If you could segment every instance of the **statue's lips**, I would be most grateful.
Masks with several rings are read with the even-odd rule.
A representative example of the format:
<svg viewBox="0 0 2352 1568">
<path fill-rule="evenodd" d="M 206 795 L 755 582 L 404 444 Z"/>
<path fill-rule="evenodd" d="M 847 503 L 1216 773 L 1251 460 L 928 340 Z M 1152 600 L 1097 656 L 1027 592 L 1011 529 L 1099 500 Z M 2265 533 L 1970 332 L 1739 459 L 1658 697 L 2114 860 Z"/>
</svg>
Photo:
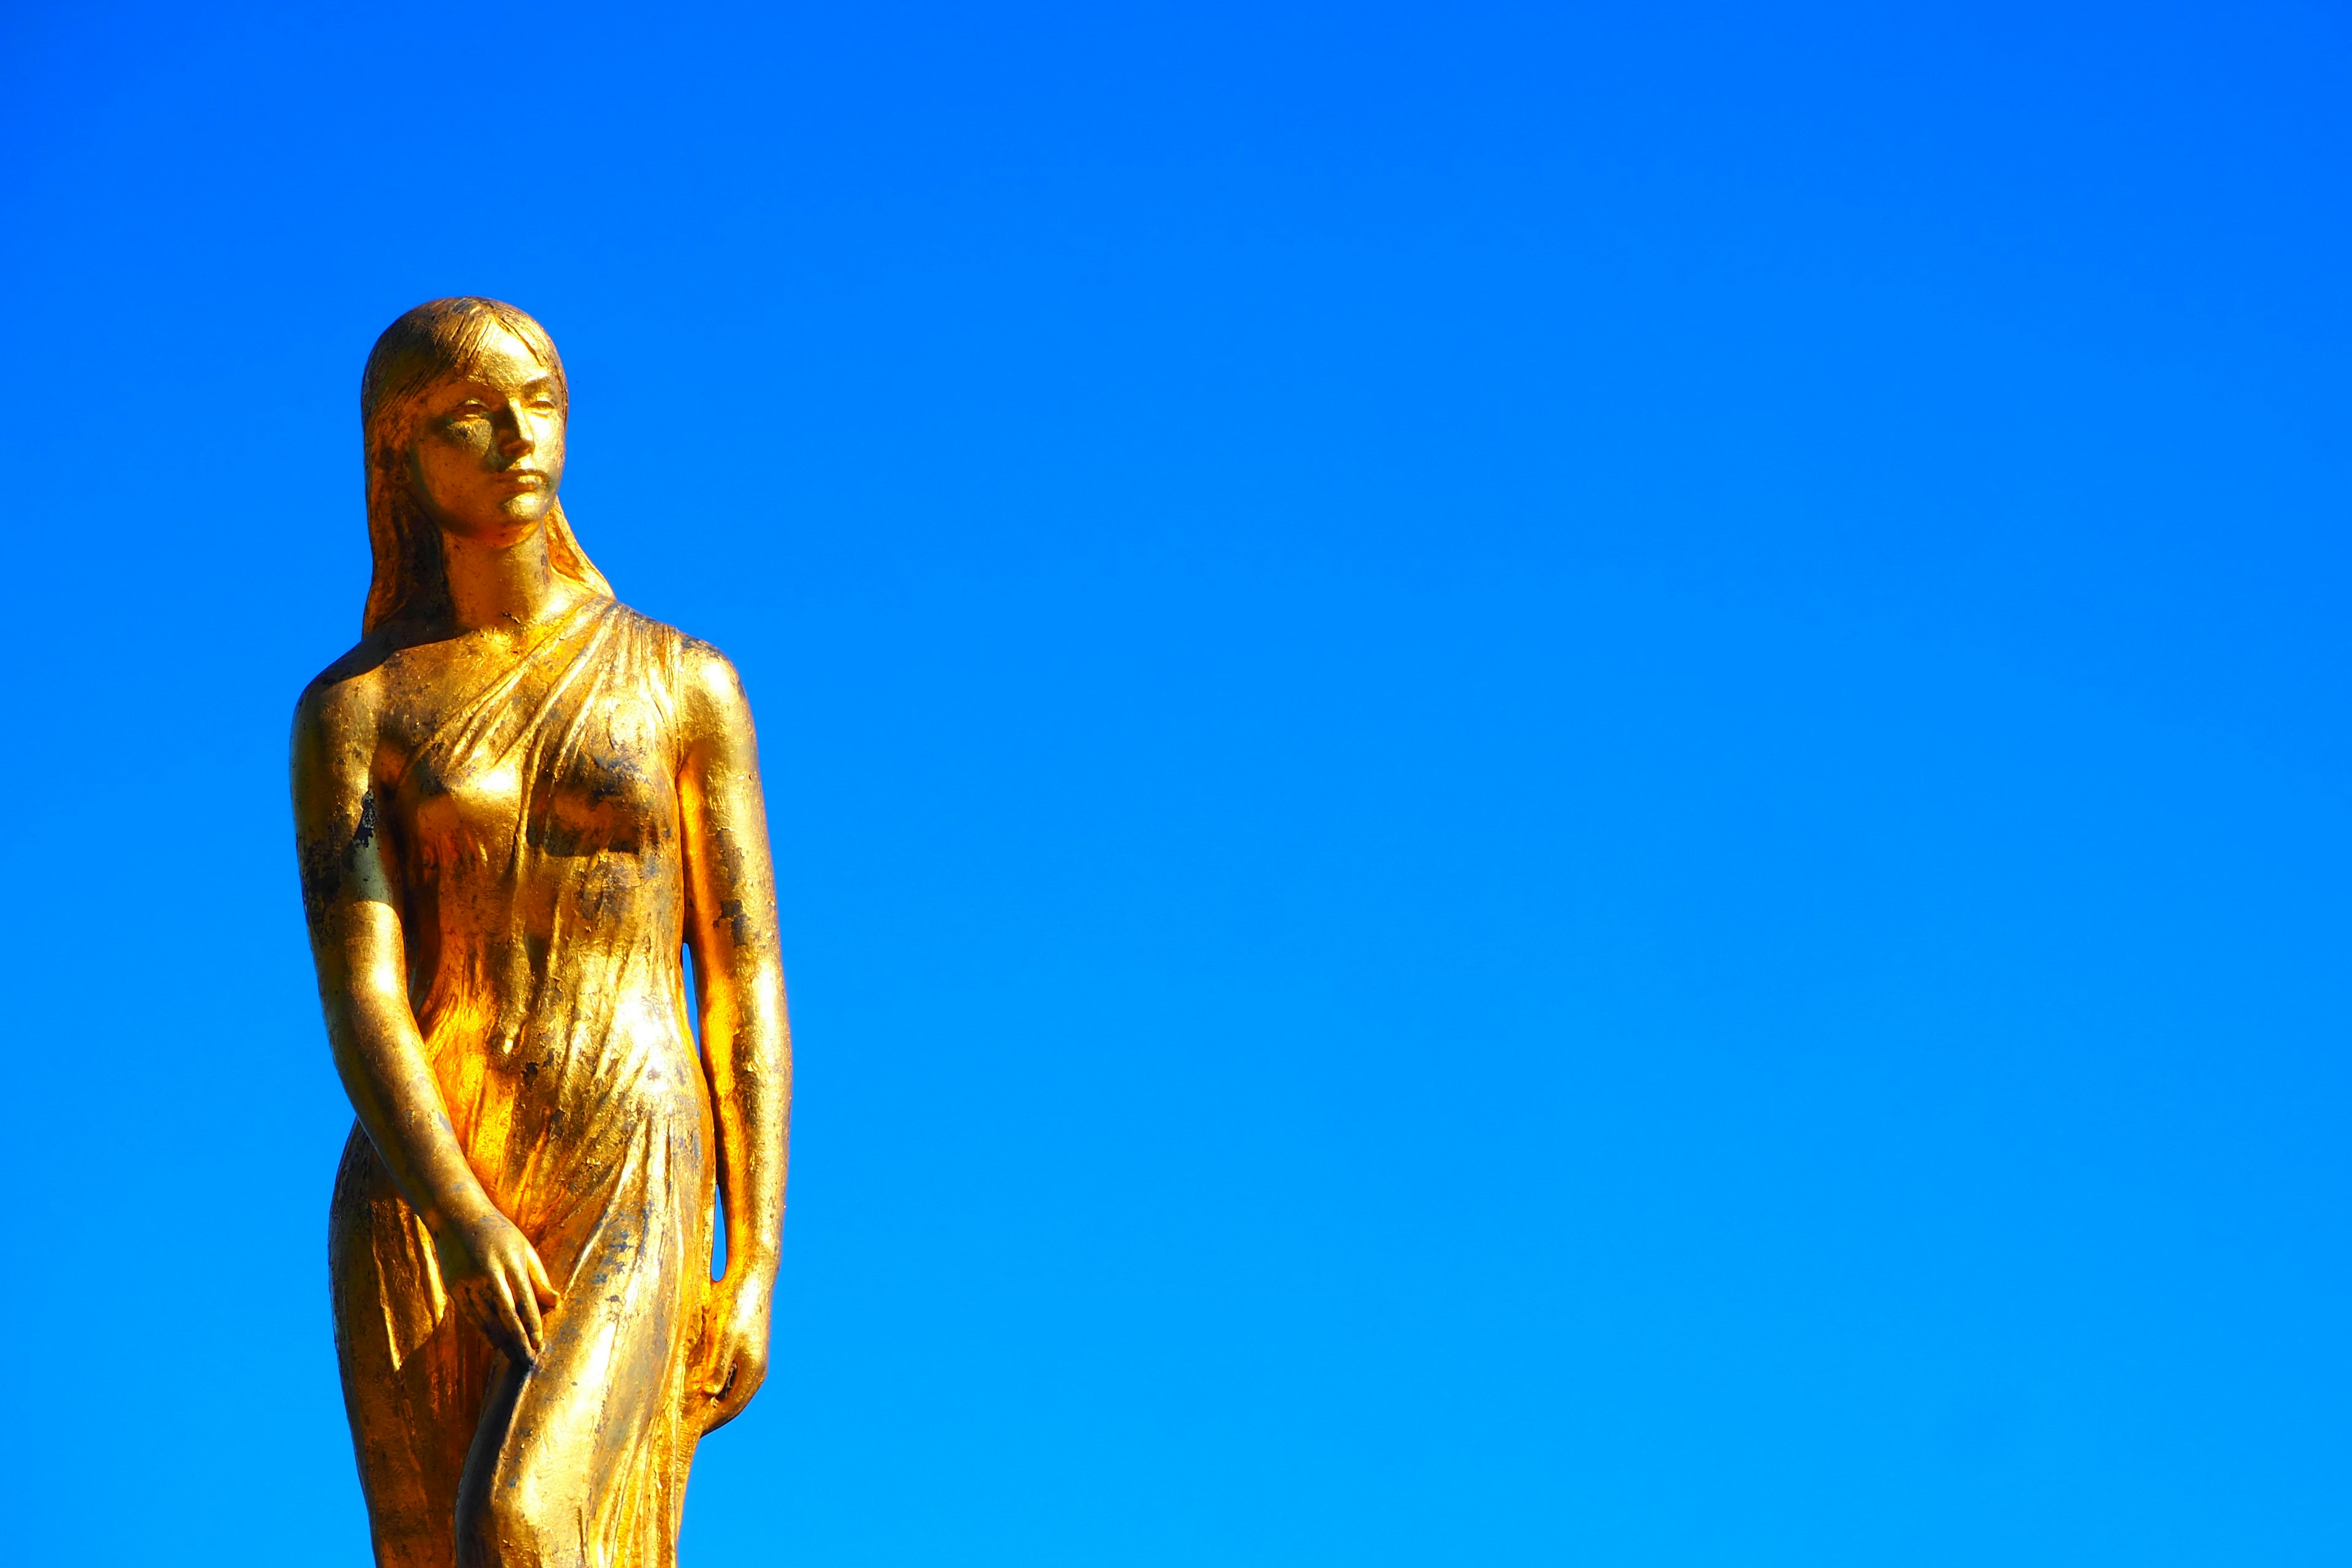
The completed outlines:
<svg viewBox="0 0 2352 1568">
<path fill-rule="evenodd" d="M 533 470 L 510 470 L 498 476 L 500 480 L 524 489 L 534 489 L 545 487 L 547 481 L 544 475 Z"/>
</svg>

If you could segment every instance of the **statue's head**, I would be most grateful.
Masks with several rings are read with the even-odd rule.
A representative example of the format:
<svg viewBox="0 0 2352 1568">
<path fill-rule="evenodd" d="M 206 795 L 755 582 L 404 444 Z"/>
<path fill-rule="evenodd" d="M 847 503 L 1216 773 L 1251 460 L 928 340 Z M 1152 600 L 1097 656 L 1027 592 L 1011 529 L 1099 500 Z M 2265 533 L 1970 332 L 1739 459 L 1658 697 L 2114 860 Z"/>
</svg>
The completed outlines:
<svg viewBox="0 0 2352 1568">
<path fill-rule="evenodd" d="M 604 597 L 611 592 L 573 539 L 557 497 L 564 464 L 568 389 L 561 360 L 546 331 L 527 313 L 497 300 L 463 296 L 432 301 L 407 311 L 381 335 L 362 373 L 362 410 L 368 473 L 368 510 L 375 568 L 362 622 L 368 632 L 398 616 L 425 612 L 445 599 L 443 534 L 503 547 L 544 529 L 551 565 Z"/>
</svg>

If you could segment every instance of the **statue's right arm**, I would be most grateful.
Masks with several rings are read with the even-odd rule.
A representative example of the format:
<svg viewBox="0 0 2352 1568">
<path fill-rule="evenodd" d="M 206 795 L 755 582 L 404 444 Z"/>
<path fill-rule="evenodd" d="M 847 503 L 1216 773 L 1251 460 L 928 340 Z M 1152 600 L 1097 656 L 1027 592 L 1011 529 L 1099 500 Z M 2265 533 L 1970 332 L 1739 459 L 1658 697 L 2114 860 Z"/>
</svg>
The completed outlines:
<svg viewBox="0 0 2352 1568">
<path fill-rule="evenodd" d="M 332 1058 L 358 1117 L 397 1186 L 435 1237 L 446 1289 L 502 1343 L 530 1360 L 543 1337 L 539 1308 L 556 1300 L 534 1249 L 492 1203 L 471 1169 L 447 1115 L 408 998 L 396 865 L 385 841 L 377 768 L 378 735 L 373 695 L 364 679 L 314 685 L 297 709 L 292 746 L 292 792 L 304 904 Z"/>
</svg>

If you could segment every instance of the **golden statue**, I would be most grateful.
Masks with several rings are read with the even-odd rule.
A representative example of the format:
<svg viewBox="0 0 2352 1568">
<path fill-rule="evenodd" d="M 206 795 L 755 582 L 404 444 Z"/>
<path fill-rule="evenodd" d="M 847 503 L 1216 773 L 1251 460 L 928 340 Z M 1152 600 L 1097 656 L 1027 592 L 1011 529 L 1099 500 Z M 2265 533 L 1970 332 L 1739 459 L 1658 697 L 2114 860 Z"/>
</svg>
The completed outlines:
<svg viewBox="0 0 2352 1568">
<path fill-rule="evenodd" d="M 330 1264 L 340 1368 L 379 1565 L 392 1568 L 670 1568 L 696 1442 L 742 1410 L 764 1377 L 783 1206 L 791 1062 L 771 868 L 751 717 L 733 668 L 716 650 L 623 606 L 583 552 L 556 499 L 565 457 L 566 380 L 551 339 L 525 312 L 487 299 L 450 299 L 413 309 L 381 336 L 361 388 L 373 572 L 360 642 L 308 687 L 294 719 L 292 784 L 305 904 L 332 1054 L 357 1114 L 331 1203 Z M 714 1195 L 725 1199 L 725 1278 L 711 1281 Z M 692 1017 L 681 948 L 693 956 Z"/>
</svg>

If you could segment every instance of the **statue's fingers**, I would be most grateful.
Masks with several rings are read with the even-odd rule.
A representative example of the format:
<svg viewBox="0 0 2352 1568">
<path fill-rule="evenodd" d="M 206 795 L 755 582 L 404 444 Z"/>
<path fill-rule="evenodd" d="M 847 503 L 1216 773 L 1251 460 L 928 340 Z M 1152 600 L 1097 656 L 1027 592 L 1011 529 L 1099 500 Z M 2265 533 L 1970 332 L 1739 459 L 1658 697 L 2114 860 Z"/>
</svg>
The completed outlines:
<svg viewBox="0 0 2352 1568">
<path fill-rule="evenodd" d="M 510 1295 L 518 1310 L 519 1319 L 534 1360 L 543 1346 L 544 1331 L 536 1287 L 526 1281 L 521 1289 L 513 1290 Z"/>
<path fill-rule="evenodd" d="M 717 1430 L 734 1419 L 740 1412 L 740 1405 L 724 1398 L 712 1400 L 703 1413 L 702 1428 L 705 1435 Z"/>
<path fill-rule="evenodd" d="M 551 1307 L 561 1301 L 561 1293 L 551 1283 L 534 1247 L 527 1251 L 527 1265 L 532 1291 L 539 1299 L 541 1305 Z"/>
<path fill-rule="evenodd" d="M 739 1363 L 721 1400 L 730 1420 L 742 1412 L 751 1401 L 763 1382 L 763 1373 L 754 1365 Z"/>
<path fill-rule="evenodd" d="M 740 1363 L 731 1375 L 728 1385 L 715 1403 L 708 1430 L 714 1430 L 738 1417 L 748 1405 L 758 1386 L 757 1381 L 744 1374 Z"/>
<path fill-rule="evenodd" d="M 510 1355 L 526 1362 L 536 1358 L 512 1297 L 503 1278 L 494 1272 L 489 1282 L 490 1300 L 495 1310 L 498 1327 L 495 1337 L 501 1341 Z"/>
</svg>

